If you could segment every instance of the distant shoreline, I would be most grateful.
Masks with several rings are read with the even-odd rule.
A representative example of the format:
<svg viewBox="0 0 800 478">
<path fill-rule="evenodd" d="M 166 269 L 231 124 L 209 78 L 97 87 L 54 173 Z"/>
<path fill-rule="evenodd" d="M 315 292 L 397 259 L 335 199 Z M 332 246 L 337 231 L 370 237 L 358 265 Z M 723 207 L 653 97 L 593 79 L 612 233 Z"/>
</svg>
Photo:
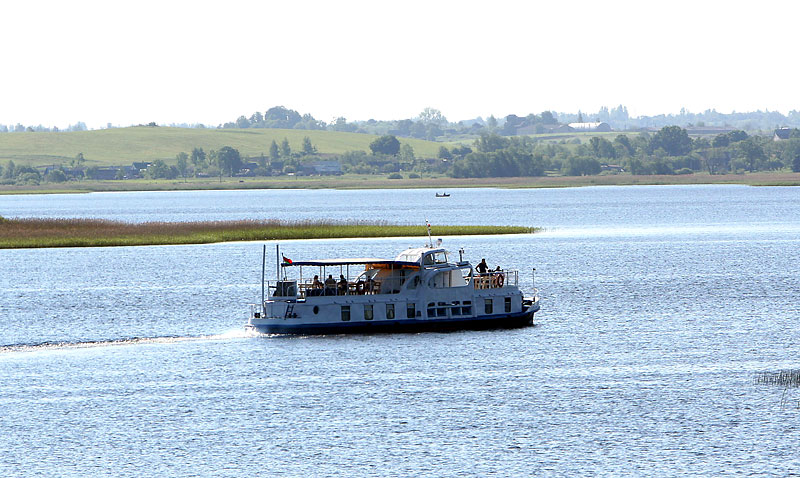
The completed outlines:
<svg viewBox="0 0 800 478">
<path fill-rule="evenodd" d="M 770 172 L 715 175 L 700 173 L 685 175 L 632 175 L 628 174 L 588 176 L 464 178 L 438 177 L 411 179 L 388 179 L 384 176 L 357 175 L 260 178 L 223 178 L 221 182 L 217 179 L 190 179 L 186 182 L 179 180 L 130 180 L 102 181 L 88 180 L 55 184 L 17 186 L 13 185 L 0 185 L 0 194 L 52 194 L 127 191 L 219 190 L 256 189 L 402 189 L 424 188 L 431 189 L 491 187 L 495 188 L 552 188 L 593 186 L 723 184 L 736 184 L 754 186 L 800 186 L 800 173 Z"/>
<path fill-rule="evenodd" d="M 34 248 L 130 246 L 155 245 L 203 244 L 224 242 L 381 237 L 418 237 L 427 235 L 426 226 L 397 225 L 371 222 L 361 222 L 250 220 L 224 221 L 128 223 L 129 222 L 92 219 L 10 219 L 0 217 L 0 249 Z M 436 235 L 486 235 L 536 233 L 537 228 L 512 226 L 458 226 L 436 225 Z"/>
</svg>

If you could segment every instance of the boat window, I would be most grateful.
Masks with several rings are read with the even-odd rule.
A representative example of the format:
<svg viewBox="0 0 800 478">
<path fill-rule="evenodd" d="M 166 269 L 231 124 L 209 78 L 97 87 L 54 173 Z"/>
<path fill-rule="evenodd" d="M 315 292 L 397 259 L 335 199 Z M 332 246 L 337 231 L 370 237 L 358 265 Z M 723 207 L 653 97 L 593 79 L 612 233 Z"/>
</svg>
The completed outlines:
<svg viewBox="0 0 800 478">
<path fill-rule="evenodd" d="M 510 311 L 511 313 L 511 297 L 505 297 L 505 312 L 509 313 Z"/>
<path fill-rule="evenodd" d="M 373 305 L 371 304 L 365 304 L 364 307 L 364 319 L 367 320 L 372 320 L 373 318 Z"/>
<path fill-rule="evenodd" d="M 465 300 L 463 306 L 462 308 L 461 306 L 461 315 L 472 315 L 472 301 L 470 300 Z"/>
<path fill-rule="evenodd" d="M 386 304 L 386 319 L 394 319 L 395 317 L 395 308 L 394 304 Z"/>
<path fill-rule="evenodd" d="M 462 311 L 460 305 L 459 307 L 460 302 L 455 300 L 452 304 L 451 311 L 451 315 L 456 316 L 461 315 Z"/>
<path fill-rule="evenodd" d="M 433 254 L 426 254 L 424 257 L 423 261 L 423 265 L 433 265 L 434 263 Z"/>
<path fill-rule="evenodd" d="M 447 257 L 445 252 L 438 252 L 434 253 L 434 262 L 437 264 L 443 264 L 447 263 Z"/>
<path fill-rule="evenodd" d="M 434 301 L 427 304 L 427 316 L 430 317 L 435 317 L 436 315 L 436 310 Z"/>
<path fill-rule="evenodd" d="M 492 299 L 484 299 L 485 313 L 486 314 L 492 314 L 493 312 L 493 306 Z"/>
<path fill-rule="evenodd" d="M 416 314 L 416 308 L 414 303 L 407 303 L 407 318 L 415 318 Z"/>
<path fill-rule="evenodd" d="M 341 306 L 341 320 L 344 321 L 349 321 L 350 319 L 350 307 L 349 305 L 347 306 Z"/>
</svg>

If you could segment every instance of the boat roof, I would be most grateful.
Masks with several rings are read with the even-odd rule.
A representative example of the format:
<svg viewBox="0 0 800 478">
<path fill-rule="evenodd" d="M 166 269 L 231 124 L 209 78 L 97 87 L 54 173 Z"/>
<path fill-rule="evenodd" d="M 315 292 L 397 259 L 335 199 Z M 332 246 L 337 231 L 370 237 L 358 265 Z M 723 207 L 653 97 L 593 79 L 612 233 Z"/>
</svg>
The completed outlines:
<svg viewBox="0 0 800 478">
<path fill-rule="evenodd" d="M 401 261 L 378 258 L 336 258 L 334 259 L 327 259 L 304 261 L 294 261 L 290 264 L 285 264 L 288 266 L 321 266 L 319 267 L 346 265 L 377 264 L 400 267 L 405 266 L 419 266 L 418 262 Z"/>
</svg>

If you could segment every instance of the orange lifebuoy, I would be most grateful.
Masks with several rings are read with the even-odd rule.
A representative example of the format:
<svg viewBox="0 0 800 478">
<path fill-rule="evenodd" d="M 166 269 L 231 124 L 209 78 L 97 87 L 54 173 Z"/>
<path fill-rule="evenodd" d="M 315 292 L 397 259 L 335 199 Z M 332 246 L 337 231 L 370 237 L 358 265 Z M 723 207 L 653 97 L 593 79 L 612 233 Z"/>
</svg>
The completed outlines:
<svg viewBox="0 0 800 478">
<path fill-rule="evenodd" d="M 497 287 L 503 287 L 504 283 L 504 276 L 502 273 L 497 276 Z"/>
</svg>

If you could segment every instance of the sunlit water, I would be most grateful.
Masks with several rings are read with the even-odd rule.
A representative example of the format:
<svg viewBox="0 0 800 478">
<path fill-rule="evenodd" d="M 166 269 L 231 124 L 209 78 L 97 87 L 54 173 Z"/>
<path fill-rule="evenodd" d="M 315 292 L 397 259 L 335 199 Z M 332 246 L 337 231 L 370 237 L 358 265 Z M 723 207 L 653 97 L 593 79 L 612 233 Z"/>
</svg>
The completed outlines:
<svg viewBox="0 0 800 478">
<path fill-rule="evenodd" d="M 246 218 L 387 220 L 393 222 L 442 224 L 515 224 L 545 227 L 543 234 L 443 239 L 452 250 L 464 247 L 468 258 L 520 269 L 522 286 L 530 291 L 534 281 L 543 298 L 536 327 L 501 331 L 289 338 L 244 333 L 247 305 L 260 297 L 261 243 L 171 246 L 0 251 L 0 476 L 587 476 L 786 475 L 800 470 L 800 391 L 753 384 L 757 373 L 799 367 L 800 267 L 800 189 L 727 186 L 665 186 L 544 190 L 450 189 L 450 199 L 434 199 L 434 191 L 231 191 L 0 197 L 0 216 L 105 217 L 135 221 Z M 306 259 L 345 256 L 392 256 L 421 239 L 286 241 L 280 245 L 287 256 Z"/>
</svg>

